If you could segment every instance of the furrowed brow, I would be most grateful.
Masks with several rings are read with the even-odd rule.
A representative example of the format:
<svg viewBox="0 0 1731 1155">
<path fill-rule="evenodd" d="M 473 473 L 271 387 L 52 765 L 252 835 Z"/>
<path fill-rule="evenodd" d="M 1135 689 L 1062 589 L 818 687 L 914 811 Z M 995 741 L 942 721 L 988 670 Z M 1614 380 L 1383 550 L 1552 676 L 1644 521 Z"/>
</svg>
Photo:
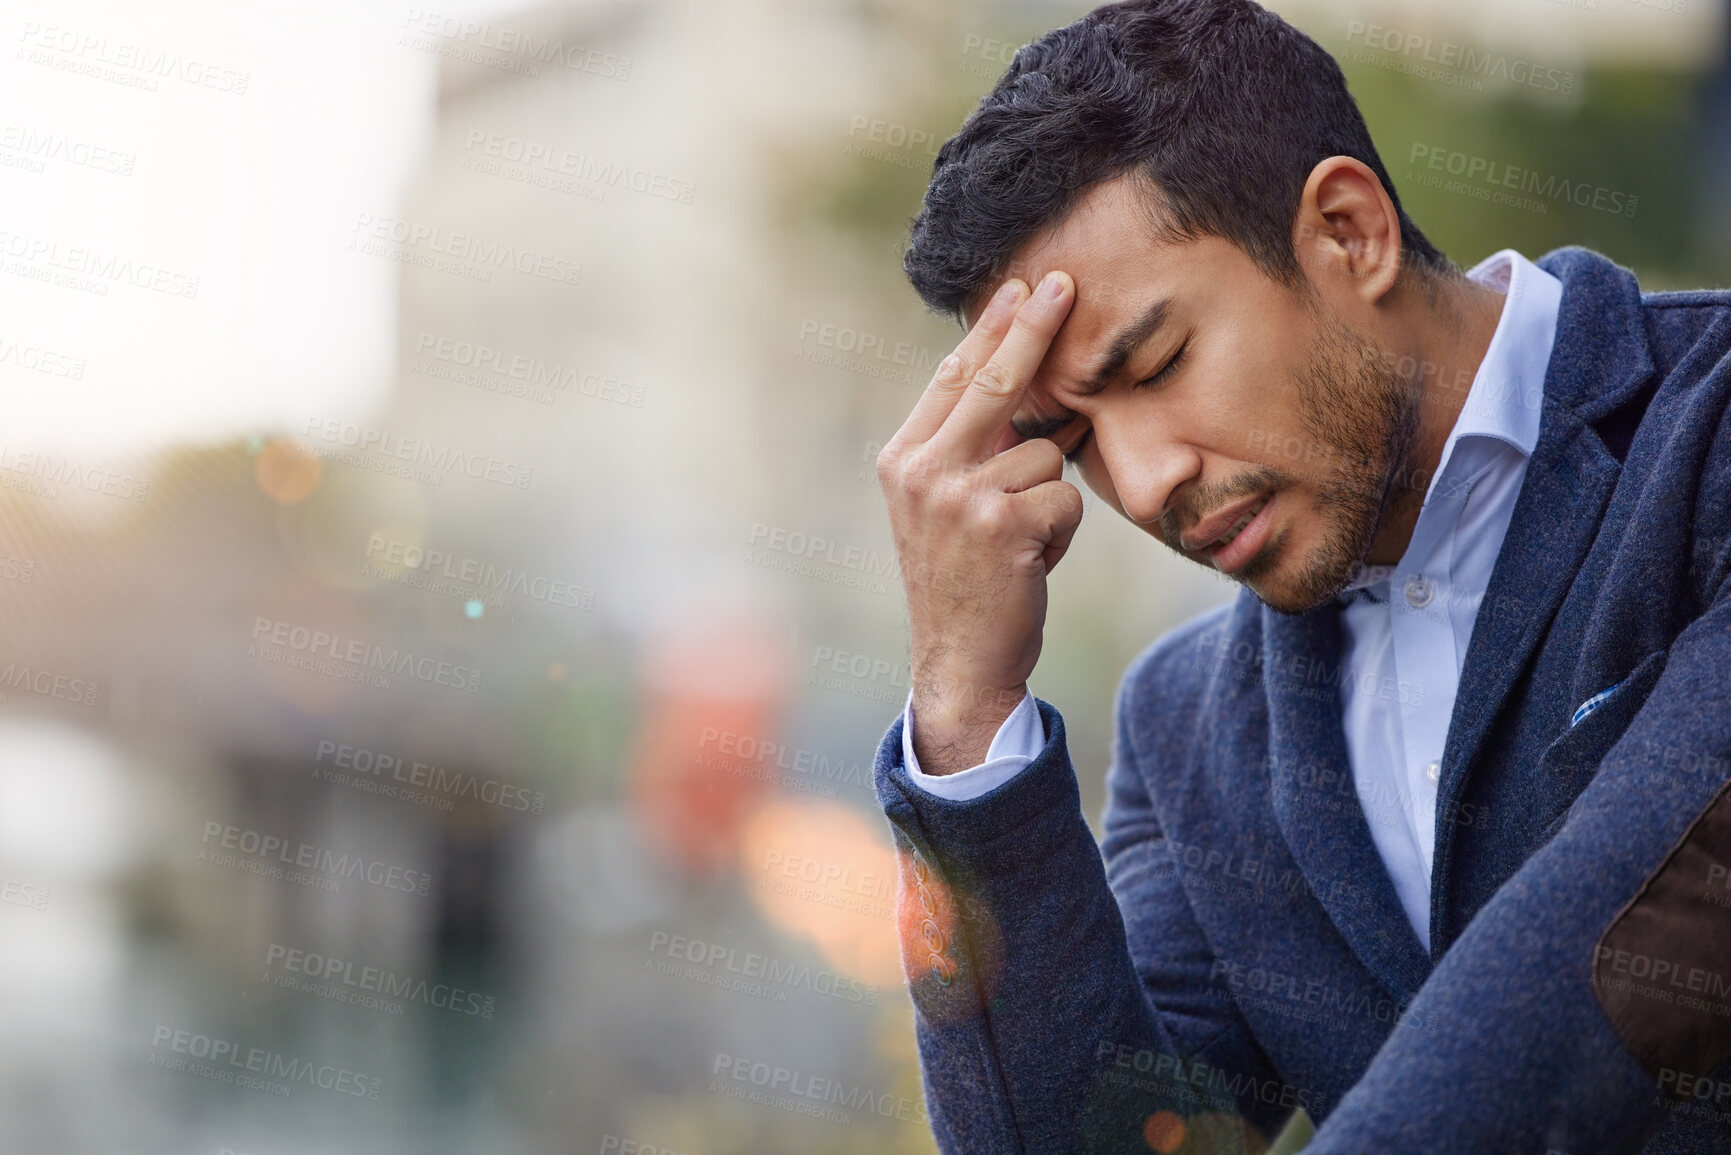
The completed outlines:
<svg viewBox="0 0 1731 1155">
<path fill-rule="evenodd" d="M 1098 369 L 1075 390 L 1083 396 L 1091 396 L 1106 389 L 1141 347 L 1156 334 L 1167 321 L 1171 306 L 1169 297 L 1154 301 L 1139 317 L 1115 333 Z M 1015 432 L 1026 440 L 1049 437 L 1060 431 L 1078 415 L 1074 411 L 1060 406 L 1057 414 L 1049 417 L 1012 419 L 1011 425 Z"/>
<path fill-rule="evenodd" d="M 1077 389 L 1080 394 L 1088 396 L 1101 392 L 1121 373 L 1131 358 L 1166 322 L 1170 308 L 1170 298 L 1162 298 L 1154 302 L 1135 320 L 1123 328 L 1113 337 L 1108 350 L 1094 374 Z"/>
</svg>

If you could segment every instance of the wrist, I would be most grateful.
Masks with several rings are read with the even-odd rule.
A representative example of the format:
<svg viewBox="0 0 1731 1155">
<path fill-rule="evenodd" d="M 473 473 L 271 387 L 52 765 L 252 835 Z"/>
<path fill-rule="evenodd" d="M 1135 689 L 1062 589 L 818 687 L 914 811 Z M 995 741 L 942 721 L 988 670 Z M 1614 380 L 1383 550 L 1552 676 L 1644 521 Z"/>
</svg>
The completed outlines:
<svg viewBox="0 0 1731 1155">
<path fill-rule="evenodd" d="M 909 722 L 913 749 L 922 772 L 933 777 L 953 774 L 985 763 L 992 743 L 1006 721 L 1028 694 L 1025 683 L 1012 688 L 999 688 L 962 697 L 936 692 L 931 684 L 917 684 L 910 698 Z"/>
</svg>

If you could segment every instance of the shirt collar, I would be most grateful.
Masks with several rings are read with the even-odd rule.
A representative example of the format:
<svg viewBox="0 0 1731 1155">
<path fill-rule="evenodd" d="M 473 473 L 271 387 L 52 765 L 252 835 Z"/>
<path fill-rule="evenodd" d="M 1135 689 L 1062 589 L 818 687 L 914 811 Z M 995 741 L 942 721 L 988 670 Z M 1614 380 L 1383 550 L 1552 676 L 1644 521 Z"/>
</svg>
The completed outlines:
<svg viewBox="0 0 1731 1155">
<path fill-rule="evenodd" d="M 1562 291 L 1561 281 L 1511 249 L 1500 250 L 1467 272 L 1469 279 L 1505 293 L 1505 302 L 1497 325 L 1438 463 L 1437 477 L 1447 470 L 1456 443 L 1467 436 L 1498 439 L 1530 457 L 1538 438 L 1544 382 L 1554 343 Z"/>
</svg>

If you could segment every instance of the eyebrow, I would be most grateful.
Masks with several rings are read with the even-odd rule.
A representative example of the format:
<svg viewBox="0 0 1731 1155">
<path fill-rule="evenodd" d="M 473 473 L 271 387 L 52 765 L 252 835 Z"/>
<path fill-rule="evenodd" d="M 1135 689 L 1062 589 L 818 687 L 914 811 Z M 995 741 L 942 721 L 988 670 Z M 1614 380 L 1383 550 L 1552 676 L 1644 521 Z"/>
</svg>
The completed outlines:
<svg viewBox="0 0 1731 1155">
<path fill-rule="evenodd" d="M 1076 390 L 1082 396 L 1092 396 L 1104 390 L 1123 370 L 1134 354 L 1156 334 L 1167 321 L 1171 306 L 1171 298 L 1160 298 L 1152 303 L 1143 313 L 1116 333 L 1098 367 Z M 1011 421 L 1012 428 L 1026 440 L 1048 437 L 1060 430 L 1076 416 L 1075 412 L 1061 406 L 1058 415 L 1029 421 L 1018 418 Z"/>
</svg>

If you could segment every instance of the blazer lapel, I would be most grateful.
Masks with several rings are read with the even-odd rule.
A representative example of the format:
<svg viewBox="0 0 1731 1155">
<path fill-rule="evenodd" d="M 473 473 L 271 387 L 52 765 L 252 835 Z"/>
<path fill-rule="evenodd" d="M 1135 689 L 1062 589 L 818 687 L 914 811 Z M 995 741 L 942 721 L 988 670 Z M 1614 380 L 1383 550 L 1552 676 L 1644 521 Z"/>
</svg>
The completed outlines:
<svg viewBox="0 0 1731 1155">
<path fill-rule="evenodd" d="M 1537 263 L 1564 281 L 1556 337 L 1545 379 L 1540 431 L 1505 538 L 1474 624 L 1449 725 L 1439 779 L 1437 814 L 1452 813 L 1509 693 L 1534 656 L 1594 540 L 1621 468 L 1591 424 L 1632 400 L 1652 374 L 1638 285 L 1632 274 L 1596 254 L 1571 247 L 1549 254 Z M 1455 824 L 1439 820 L 1433 857 L 1431 935 L 1434 950 L 1447 949 L 1450 931 L 1443 923 Z"/>
<path fill-rule="evenodd" d="M 1339 608 L 1334 600 L 1306 614 L 1288 617 L 1263 608 L 1263 669 L 1269 709 L 1269 747 L 1271 799 L 1276 819 L 1296 862 L 1337 928 L 1366 967 L 1402 1002 L 1416 994 L 1431 966 L 1401 907 L 1355 793 L 1318 786 L 1319 782 L 1353 781 L 1342 722 Z"/>
<path fill-rule="evenodd" d="M 1511 522 L 1474 625 L 1445 742 L 1438 789 L 1437 814 L 1451 814 L 1495 720 L 1518 677 L 1529 664 L 1593 542 L 1620 469 L 1596 435 L 1565 409 L 1554 413 L 1547 402 L 1545 420 L 1553 432 L 1541 431 Z M 1455 824 L 1439 821 L 1433 863 L 1432 942 L 1440 942 L 1438 920 L 1444 889 L 1434 884 L 1446 871 Z"/>
</svg>

